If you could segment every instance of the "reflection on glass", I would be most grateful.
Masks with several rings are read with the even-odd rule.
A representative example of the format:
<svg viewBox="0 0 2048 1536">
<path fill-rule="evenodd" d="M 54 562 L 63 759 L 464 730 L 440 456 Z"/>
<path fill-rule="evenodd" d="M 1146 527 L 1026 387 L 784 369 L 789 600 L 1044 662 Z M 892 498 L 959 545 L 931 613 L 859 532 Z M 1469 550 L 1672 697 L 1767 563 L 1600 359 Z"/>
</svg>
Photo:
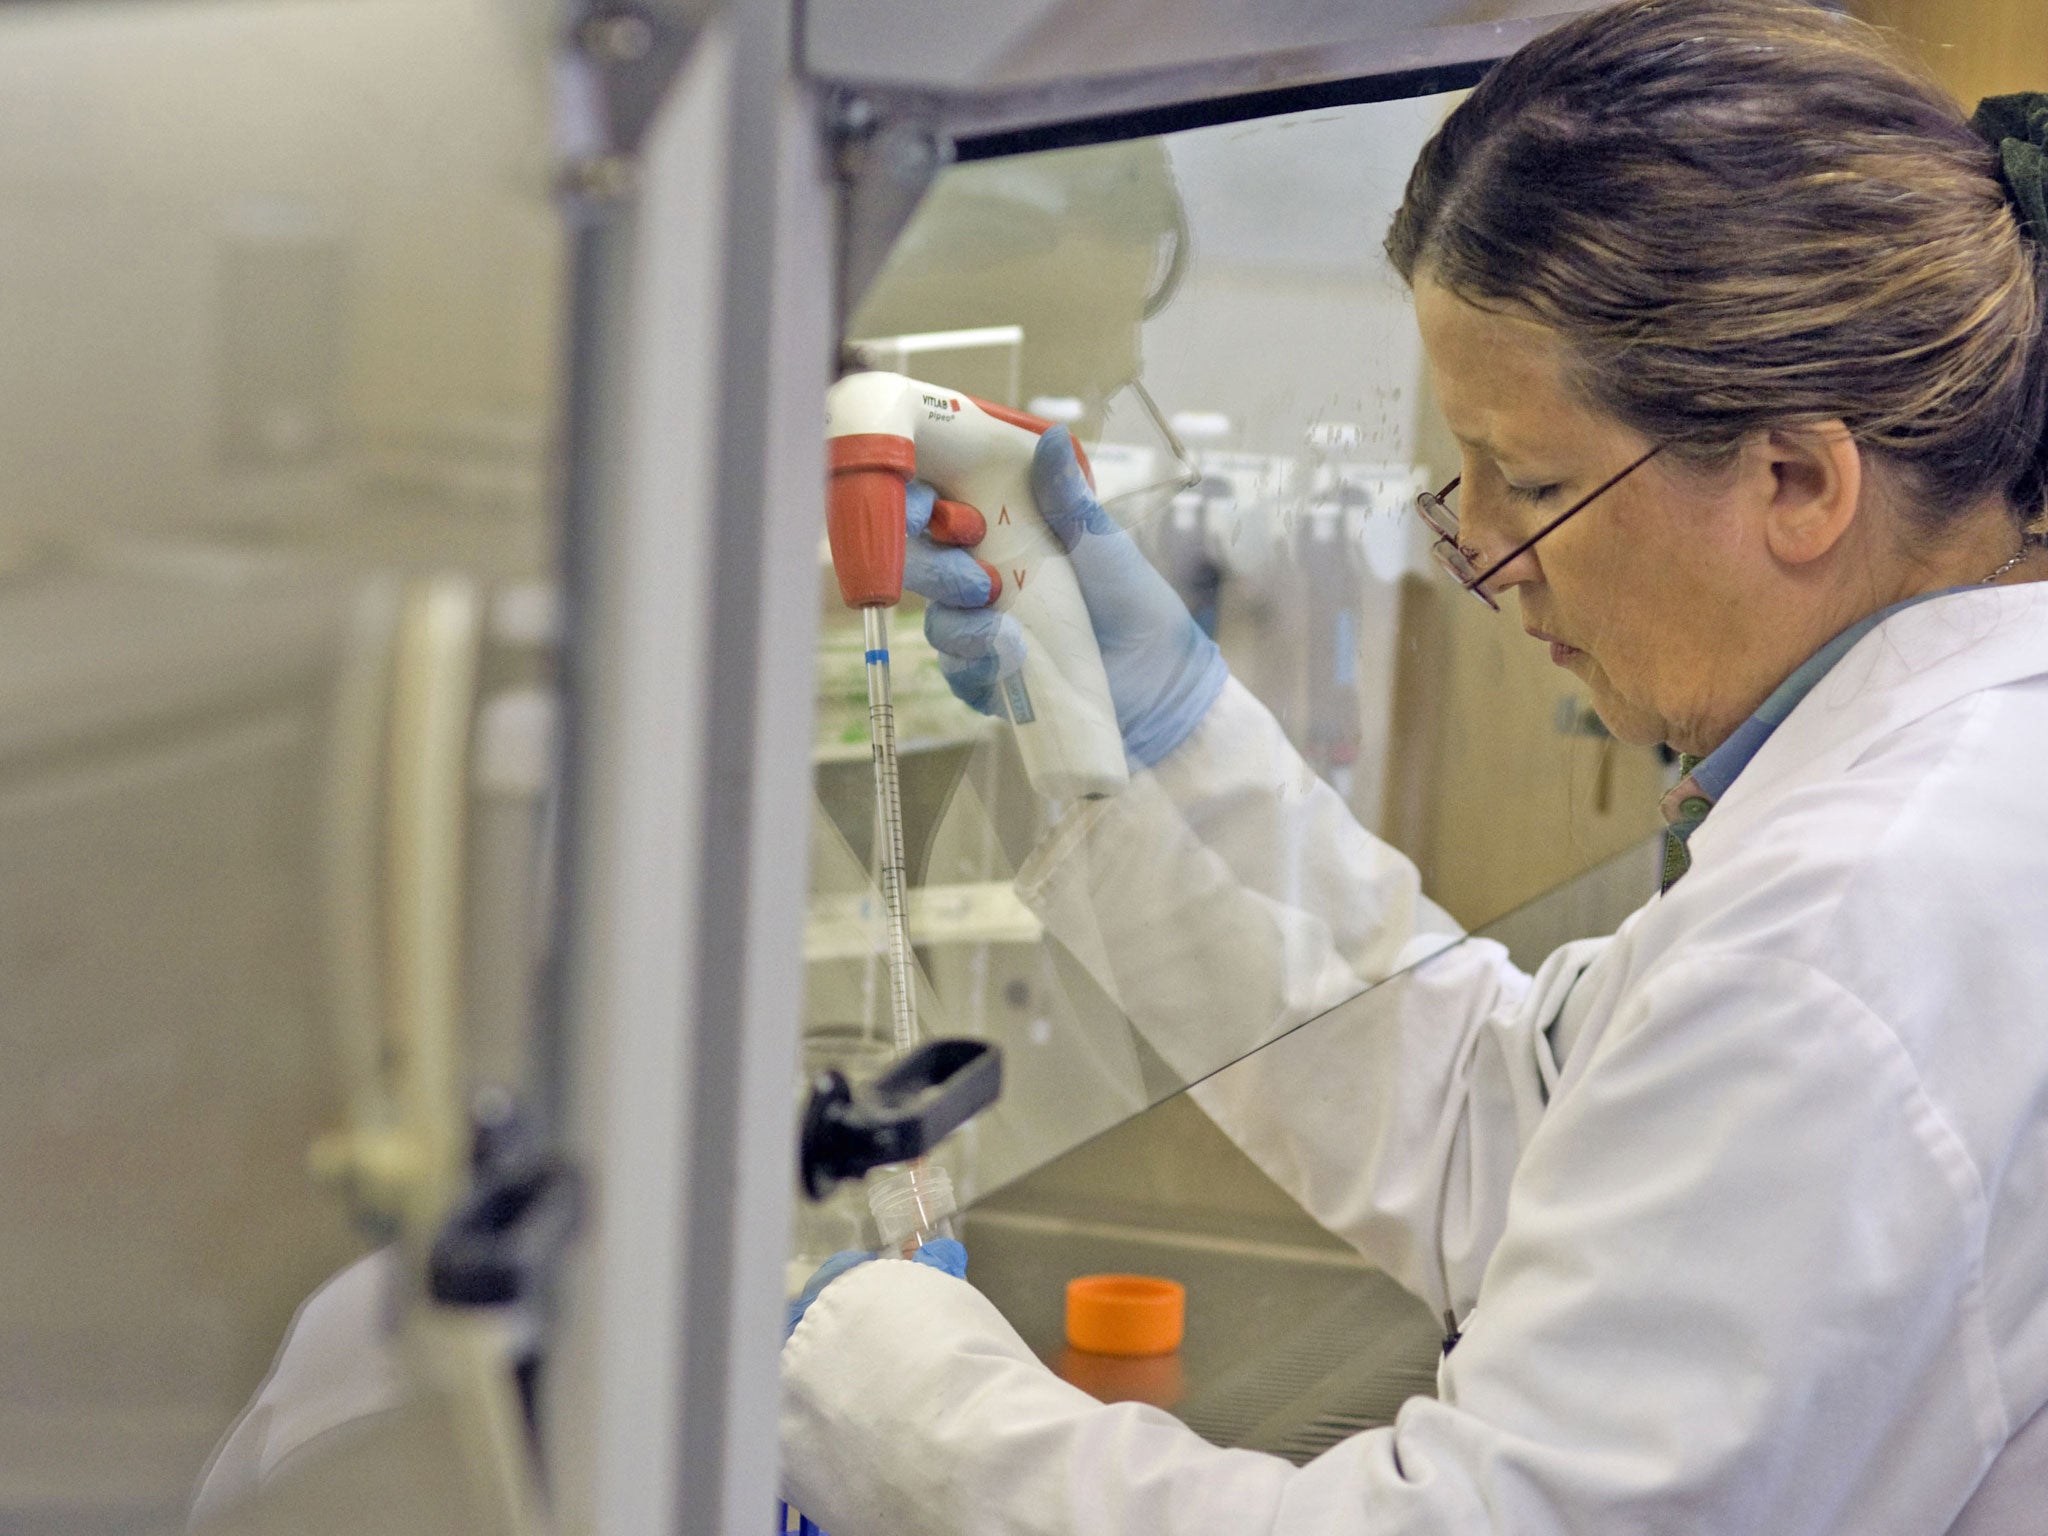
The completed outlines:
<svg viewBox="0 0 2048 1536">
<path fill-rule="evenodd" d="M 1455 472 L 1456 451 L 1430 400 L 1410 305 L 1378 248 L 1414 157 L 1445 103 L 1416 99 L 949 168 L 851 322 L 846 366 L 896 371 L 1069 425 L 1088 451 L 1106 508 L 1225 656 L 1234 682 L 1187 744 L 1104 800 L 1064 803 L 1032 791 L 1008 723 L 976 714 L 951 697 L 909 597 L 895 623 L 909 841 L 923 1030 L 994 1038 L 1006 1049 L 1005 1097 L 979 1121 L 957 1177 L 970 1200 L 1304 1023 L 1381 990 L 1394 1008 L 1417 967 L 1455 948 L 1464 928 L 1526 903 L 1640 839 L 1653 825 L 1657 764 L 1584 732 L 1575 685 L 1454 606 L 1406 510 L 1414 494 Z M 838 847 L 815 865 L 809 1027 L 814 1041 L 880 1038 L 871 838 L 853 660 L 859 631 L 824 575 L 820 583 L 826 664 L 816 785 Z"/>
<path fill-rule="evenodd" d="M 1198 487 L 1203 474 L 1172 423 L 1167 419 L 1141 378 L 1133 377 L 1104 402 L 1092 456 L 1096 487 L 1103 509 L 1117 526 L 1136 534 L 1152 528 L 1180 496 Z"/>
<path fill-rule="evenodd" d="M 178 1532 L 208 1457 L 262 1381 L 296 1311 L 317 1286 L 445 1201 L 467 1150 L 461 1110 L 473 1081 L 523 1076 L 554 644 L 545 498 L 559 250 L 547 189 L 546 16 L 523 0 L 135 0 L 0 10 L 0 312 L 0 453 L 9 469 L 0 527 L 0 815 L 6 1112 L 0 1115 L 0 1530 Z M 364 1326 L 410 1314 L 421 1286 L 412 1265 Z"/>
<path fill-rule="evenodd" d="M 1364 232 L 1390 214 L 1402 167 L 1434 119 L 1434 103 L 1365 110 L 1335 133 L 1317 123 L 1274 123 L 951 168 L 850 326 L 848 366 L 894 371 L 1071 426 L 1091 457 L 1102 500 L 1282 724 L 1262 761 L 1224 762 L 1216 772 L 1299 772 L 1260 824 L 1232 831 L 1163 767 L 1096 808 L 1054 804 L 1031 791 L 1008 726 L 958 706 L 916 629 L 915 599 L 894 623 L 907 836 L 924 1029 L 986 1035 L 1006 1043 L 1007 1094 L 976 1128 L 962 1188 L 983 1193 L 1410 961 L 1401 944 L 1364 943 L 1364 912 L 1340 919 L 1318 906 L 1379 893 L 1303 887 L 1304 857 L 1361 812 L 1378 820 L 1400 581 L 1417 567 L 1397 511 L 1419 482 L 1417 357 L 1404 300 Z M 817 784 L 830 838 L 815 839 L 809 1031 L 812 1058 L 858 1054 L 885 1034 L 857 630 L 825 579 Z M 1405 892 L 1405 940 L 1428 945 L 1455 931 L 1450 920 Z M 1086 822 L 1123 829 L 1117 848 L 1074 832 Z M 1374 867 L 1363 887 L 1398 879 Z"/>
</svg>

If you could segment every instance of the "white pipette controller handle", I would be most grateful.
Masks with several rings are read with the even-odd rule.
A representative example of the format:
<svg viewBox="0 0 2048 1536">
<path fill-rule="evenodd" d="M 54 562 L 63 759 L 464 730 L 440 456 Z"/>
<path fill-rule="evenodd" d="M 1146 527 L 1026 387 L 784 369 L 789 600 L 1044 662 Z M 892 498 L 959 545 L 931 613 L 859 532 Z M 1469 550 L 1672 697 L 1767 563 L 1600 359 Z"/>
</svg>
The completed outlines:
<svg viewBox="0 0 2048 1536">
<path fill-rule="evenodd" d="M 978 508 L 988 529 L 974 553 L 1000 575 L 1001 591 L 993 607 L 1014 617 L 1025 634 L 1025 658 L 1021 672 L 999 684 L 1002 706 L 1013 725 L 1026 772 L 1037 792 L 1057 799 L 1114 794 L 1128 784 L 1128 769 L 1106 676 L 1080 587 L 1062 544 L 1041 517 L 1030 486 L 1031 459 L 1049 422 L 894 373 L 851 374 L 832 387 L 827 396 L 827 435 L 833 473 L 831 524 L 835 562 L 850 604 L 863 601 L 847 583 L 863 557 L 853 549 L 860 518 L 876 521 L 891 482 L 895 485 L 897 527 L 901 526 L 901 487 L 912 472 L 947 498 Z"/>
</svg>

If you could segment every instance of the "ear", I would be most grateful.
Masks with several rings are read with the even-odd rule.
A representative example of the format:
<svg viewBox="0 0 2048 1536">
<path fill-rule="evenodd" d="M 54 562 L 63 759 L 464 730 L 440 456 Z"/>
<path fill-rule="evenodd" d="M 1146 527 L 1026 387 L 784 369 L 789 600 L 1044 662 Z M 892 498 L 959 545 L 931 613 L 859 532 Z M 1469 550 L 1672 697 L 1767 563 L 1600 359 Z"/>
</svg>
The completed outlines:
<svg viewBox="0 0 2048 1536">
<path fill-rule="evenodd" d="M 1855 522 L 1865 483 L 1861 451 L 1843 421 L 1830 421 L 1804 426 L 1775 429 L 1765 433 L 1758 447 L 1765 537 L 1772 555 L 1785 565 L 1804 566 L 1822 557 L 1837 546 Z"/>
</svg>

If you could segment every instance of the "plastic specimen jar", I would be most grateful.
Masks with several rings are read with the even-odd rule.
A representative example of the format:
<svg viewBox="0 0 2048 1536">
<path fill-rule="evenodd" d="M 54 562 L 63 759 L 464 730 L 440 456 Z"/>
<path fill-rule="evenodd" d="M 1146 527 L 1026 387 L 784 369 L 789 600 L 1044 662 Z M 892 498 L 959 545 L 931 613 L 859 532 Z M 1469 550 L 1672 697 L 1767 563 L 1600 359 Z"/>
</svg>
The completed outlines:
<svg viewBox="0 0 2048 1536">
<path fill-rule="evenodd" d="M 923 1160 L 873 1180 L 869 1188 L 870 1208 L 876 1222 L 881 1252 L 908 1258 L 931 1239 L 954 1237 L 951 1219 L 957 1209 L 950 1175 L 942 1168 Z"/>
</svg>

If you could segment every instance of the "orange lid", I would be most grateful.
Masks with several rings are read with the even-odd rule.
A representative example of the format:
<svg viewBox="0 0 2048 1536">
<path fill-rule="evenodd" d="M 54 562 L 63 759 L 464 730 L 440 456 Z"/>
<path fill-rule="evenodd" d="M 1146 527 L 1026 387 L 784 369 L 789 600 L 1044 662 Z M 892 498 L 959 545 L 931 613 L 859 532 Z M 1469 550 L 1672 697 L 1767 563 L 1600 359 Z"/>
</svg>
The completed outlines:
<svg viewBox="0 0 2048 1536">
<path fill-rule="evenodd" d="M 1167 1354 L 1179 1348 L 1184 1335 L 1185 1289 L 1179 1282 L 1156 1277 L 1111 1274 L 1078 1277 L 1066 1287 L 1066 1337 L 1074 1349 L 1105 1355 L 1136 1356 Z"/>
</svg>

